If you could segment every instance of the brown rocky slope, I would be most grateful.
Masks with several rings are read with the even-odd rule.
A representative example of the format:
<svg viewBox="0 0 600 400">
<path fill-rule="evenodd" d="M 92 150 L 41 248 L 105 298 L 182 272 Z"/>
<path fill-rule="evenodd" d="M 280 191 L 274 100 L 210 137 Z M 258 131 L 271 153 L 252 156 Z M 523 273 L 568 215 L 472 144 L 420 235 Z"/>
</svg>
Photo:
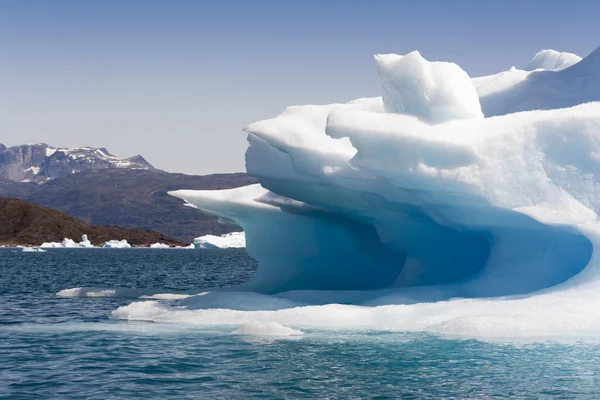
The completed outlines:
<svg viewBox="0 0 600 400">
<path fill-rule="evenodd" d="M 17 199 L 0 197 L 0 245 L 40 245 L 44 242 L 60 242 L 66 237 L 78 242 L 83 234 L 87 234 L 90 241 L 97 246 L 102 246 L 106 241 L 114 239 L 120 240 L 125 239 L 132 245 L 141 246 L 159 242 L 171 245 L 181 246 L 186 244 L 154 231 L 137 229 L 130 229 L 114 226 L 102 226 L 89 224 L 58 211 Z"/>
<path fill-rule="evenodd" d="M 167 195 L 168 191 L 181 189 L 202 190 L 228 189 L 256 183 L 256 179 L 242 173 L 197 176 L 171 173 L 155 170 L 114 169 L 91 170 L 59 177 L 41 185 L 0 180 L 0 197 L 13 197 L 61 211 L 90 224 L 117 226 L 135 229 L 149 229 L 190 244 L 193 238 L 207 234 L 218 235 L 241 229 L 221 224 L 217 217 L 183 206 L 183 200 Z"/>
</svg>

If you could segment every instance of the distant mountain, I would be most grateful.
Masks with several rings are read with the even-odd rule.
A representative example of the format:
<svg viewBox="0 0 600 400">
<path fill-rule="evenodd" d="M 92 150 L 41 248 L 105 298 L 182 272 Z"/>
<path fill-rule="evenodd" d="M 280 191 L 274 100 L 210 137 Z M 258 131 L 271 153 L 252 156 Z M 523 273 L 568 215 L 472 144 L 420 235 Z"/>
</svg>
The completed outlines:
<svg viewBox="0 0 600 400">
<path fill-rule="evenodd" d="M 115 239 L 119 240 L 126 239 L 131 245 L 147 245 L 159 242 L 171 245 L 180 246 L 184 244 L 156 232 L 145 230 L 135 230 L 112 226 L 97 226 L 86 223 L 61 212 L 38 205 L 32 204 L 22 200 L 0 197 L 0 244 L 9 245 L 40 245 L 44 242 L 61 242 L 65 237 L 79 241 L 83 234 L 87 234 L 90 241 L 95 245 L 100 246 L 109 240 Z"/>
<path fill-rule="evenodd" d="M 169 173 L 154 169 L 114 169 L 91 170 L 56 178 L 42 185 L 12 182 L 0 179 L 0 196 L 15 197 L 46 206 L 67 213 L 88 223 L 99 225 L 116 225 L 131 228 L 150 229 L 190 244 L 194 237 L 210 234 L 219 235 L 240 229 L 222 224 L 215 217 L 184 206 L 182 200 L 167 195 L 167 191 L 181 189 L 211 190 L 232 188 L 257 183 L 256 179 L 250 177 L 243 173 L 197 176 Z"/>
<path fill-rule="evenodd" d="M 30 182 L 40 184 L 45 183 L 55 178 L 67 176 L 79 172 L 90 170 L 117 169 L 115 168 L 152 170 L 155 168 L 139 155 L 129 158 L 121 159 L 112 155 L 104 148 L 83 147 L 79 148 L 62 148 L 52 147 L 44 143 L 31 144 L 9 147 L 0 144 L 0 178 L 21 182 Z"/>
</svg>

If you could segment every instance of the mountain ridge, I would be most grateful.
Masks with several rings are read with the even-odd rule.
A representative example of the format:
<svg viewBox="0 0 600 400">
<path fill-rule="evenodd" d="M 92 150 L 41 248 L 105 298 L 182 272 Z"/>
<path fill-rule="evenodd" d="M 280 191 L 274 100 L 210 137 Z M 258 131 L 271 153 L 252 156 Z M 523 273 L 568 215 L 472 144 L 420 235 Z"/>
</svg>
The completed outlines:
<svg viewBox="0 0 600 400">
<path fill-rule="evenodd" d="M 0 178 L 21 182 L 31 182 L 39 184 L 43 184 L 56 178 L 89 170 L 97 170 L 119 168 L 152 170 L 156 169 L 140 155 L 127 158 L 119 158 L 113 155 L 105 148 L 81 147 L 54 147 L 45 143 L 25 144 L 8 147 L 0 143 Z"/>
</svg>

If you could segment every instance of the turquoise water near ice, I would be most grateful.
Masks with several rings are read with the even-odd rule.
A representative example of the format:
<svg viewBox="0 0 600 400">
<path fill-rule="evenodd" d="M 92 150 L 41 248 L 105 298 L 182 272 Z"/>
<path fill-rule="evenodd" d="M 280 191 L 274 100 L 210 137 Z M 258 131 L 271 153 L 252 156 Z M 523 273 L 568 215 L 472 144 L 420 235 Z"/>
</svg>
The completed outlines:
<svg viewBox="0 0 600 400">
<path fill-rule="evenodd" d="M 63 289 L 81 286 L 153 288 L 175 291 L 206 287 L 235 285 L 248 280 L 257 266 L 242 250 L 209 250 L 205 251 L 128 249 L 57 249 L 42 253 L 24 253 L 14 249 L 0 249 L 0 399 L 173 399 L 317 398 L 438 399 L 442 398 L 579 399 L 600 399 L 600 343 L 582 341 L 570 343 L 549 342 L 531 343 L 490 342 L 434 336 L 429 334 L 359 331 L 305 330 L 304 336 L 272 339 L 232 335 L 232 327 L 203 327 L 110 320 L 110 313 L 118 307 L 132 303 L 131 299 L 99 298 L 58 298 L 55 293 Z"/>
</svg>

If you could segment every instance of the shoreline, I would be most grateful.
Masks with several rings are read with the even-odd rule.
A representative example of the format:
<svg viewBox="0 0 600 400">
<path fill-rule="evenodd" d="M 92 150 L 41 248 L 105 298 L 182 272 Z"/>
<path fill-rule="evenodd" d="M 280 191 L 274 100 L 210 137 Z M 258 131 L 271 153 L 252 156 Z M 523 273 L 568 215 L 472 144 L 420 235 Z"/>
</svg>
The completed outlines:
<svg viewBox="0 0 600 400">
<path fill-rule="evenodd" d="M 121 249 L 123 248 L 113 247 L 96 246 L 90 247 L 41 247 L 41 245 L 21 244 L 0 244 L 0 249 L 4 248 L 7 249 L 32 248 L 51 249 Z M 144 249 L 194 249 L 190 247 L 175 246 L 163 247 L 156 247 L 154 248 L 149 245 L 131 245 L 131 247 L 126 247 L 133 249 L 137 248 Z"/>
</svg>

